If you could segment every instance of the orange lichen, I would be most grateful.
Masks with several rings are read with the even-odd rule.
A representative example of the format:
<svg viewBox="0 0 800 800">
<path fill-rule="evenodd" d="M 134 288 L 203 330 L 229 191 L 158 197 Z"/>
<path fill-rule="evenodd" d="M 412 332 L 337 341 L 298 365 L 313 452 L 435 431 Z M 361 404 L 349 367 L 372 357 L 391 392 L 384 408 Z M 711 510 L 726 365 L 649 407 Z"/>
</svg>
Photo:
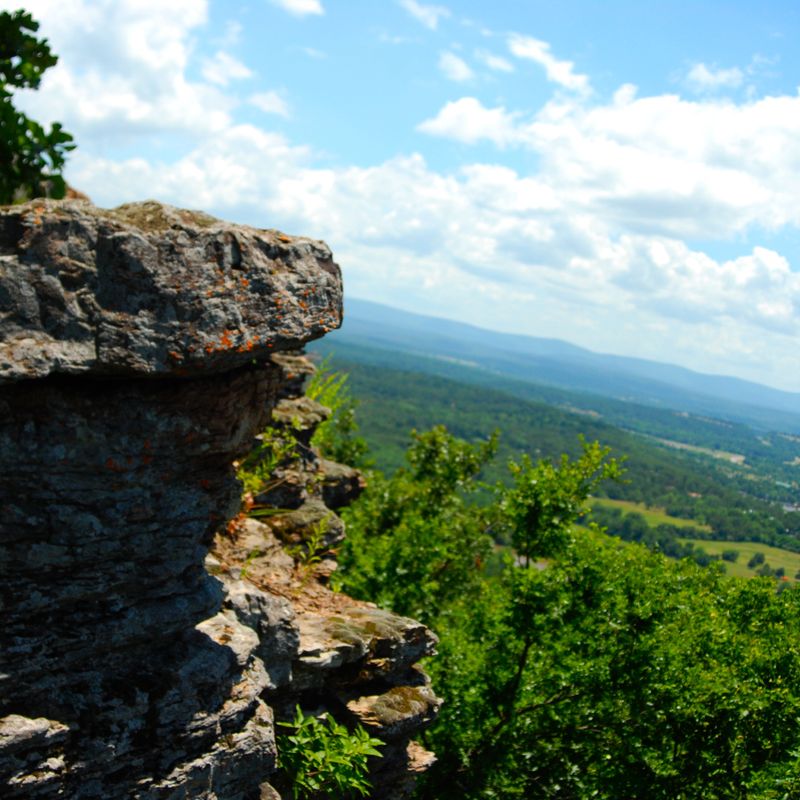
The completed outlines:
<svg viewBox="0 0 800 800">
<path fill-rule="evenodd" d="M 246 519 L 246 515 L 243 513 L 239 513 L 237 516 L 230 520 L 228 522 L 226 526 L 226 532 L 229 536 L 233 537 L 237 534 L 242 522 Z"/>
</svg>

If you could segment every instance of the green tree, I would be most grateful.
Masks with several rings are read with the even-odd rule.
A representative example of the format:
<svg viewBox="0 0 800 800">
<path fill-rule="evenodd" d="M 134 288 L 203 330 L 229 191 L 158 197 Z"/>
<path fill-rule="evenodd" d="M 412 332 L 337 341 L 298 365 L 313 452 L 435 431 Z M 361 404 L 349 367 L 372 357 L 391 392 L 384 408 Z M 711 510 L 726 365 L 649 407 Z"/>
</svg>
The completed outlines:
<svg viewBox="0 0 800 800">
<path fill-rule="evenodd" d="M 440 656 L 429 663 L 435 687 L 448 700 L 428 741 L 440 759 L 421 794 L 426 798 L 599 798 L 644 797 L 668 800 L 701 798 L 785 798 L 799 796 L 800 694 L 796 690 L 800 656 L 794 637 L 800 629 L 800 593 L 790 590 L 776 594 L 773 581 L 727 579 L 717 569 L 670 561 L 639 546 L 616 541 L 596 532 L 576 532 L 545 570 L 512 568 L 482 594 L 472 595 L 440 621 Z"/>
<path fill-rule="evenodd" d="M 583 452 L 579 458 L 572 460 L 564 454 L 556 464 L 544 459 L 534 464 L 526 454 L 519 463 L 511 462 L 509 466 L 514 482 L 512 488 L 498 487 L 502 517 L 505 524 L 510 527 L 512 544 L 527 565 L 534 556 L 547 557 L 561 550 L 591 491 L 603 480 L 621 478 L 621 467 L 614 459 L 608 460 L 609 450 L 595 442 L 590 444 L 582 441 Z"/>
<path fill-rule="evenodd" d="M 476 478 L 496 450 L 496 436 L 483 443 L 472 444 L 452 436 L 442 425 L 424 433 L 413 433 L 413 442 L 407 453 L 407 465 L 388 479 L 376 471 L 368 475 L 368 489 L 358 502 L 344 513 L 348 535 L 334 579 L 350 594 L 377 602 L 398 612 L 430 623 L 452 602 L 478 586 L 482 565 L 492 549 L 490 515 L 475 501 L 480 485 Z"/>
<path fill-rule="evenodd" d="M 14 12 L 0 12 L 0 203 L 5 204 L 46 194 L 57 198 L 64 197 L 66 184 L 61 174 L 66 152 L 74 148 L 73 137 L 64 131 L 59 123 L 53 123 L 49 131 L 14 107 L 12 97 L 14 89 L 37 89 L 43 73 L 58 61 L 51 51 L 46 39 L 37 39 L 34 35 L 39 26 L 29 13 L 19 10 Z"/>
</svg>

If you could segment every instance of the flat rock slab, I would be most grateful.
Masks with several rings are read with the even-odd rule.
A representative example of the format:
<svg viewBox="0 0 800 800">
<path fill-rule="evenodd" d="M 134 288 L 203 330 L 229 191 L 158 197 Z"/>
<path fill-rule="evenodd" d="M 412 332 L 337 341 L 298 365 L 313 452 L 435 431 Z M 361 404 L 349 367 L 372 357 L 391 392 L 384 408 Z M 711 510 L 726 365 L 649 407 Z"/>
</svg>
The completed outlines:
<svg viewBox="0 0 800 800">
<path fill-rule="evenodd" d="M 347 708 L 368 732 L 384 740 L 391 740 L 406 737 L 417 732 L 436 718 L 443 702 L 435 695 L 429 686 L 396 686 L 379 695 L 364 696 L 347 702 Z"/>
<path fill-rule="evenodd" d="M 337 669 L 346 663 L 367 662 L 363 665 L 376 674 L 387 675 L 405 670 L 424 656 L 432 654 L 438 640 L 432 632 L 419 622 L 379 609 L 354 606 L 331 616 L 308 612 L 298 616 L 297 621 L 300 633 L 299 666 L 314 670 Z"/>
<path fill-rule="evenodd" d="M 342 276 L 326 244 L 318 241 L 221 221 L 200 212 L 182 210 L 150 201 L 103 210 L 83 201 L 38 200 L 23 205 L 0 208 L 0 383 L 62 374 L 187 376 L 231 370 L 278 350 L 293 349 L 341 325 Z"/>
</svg>

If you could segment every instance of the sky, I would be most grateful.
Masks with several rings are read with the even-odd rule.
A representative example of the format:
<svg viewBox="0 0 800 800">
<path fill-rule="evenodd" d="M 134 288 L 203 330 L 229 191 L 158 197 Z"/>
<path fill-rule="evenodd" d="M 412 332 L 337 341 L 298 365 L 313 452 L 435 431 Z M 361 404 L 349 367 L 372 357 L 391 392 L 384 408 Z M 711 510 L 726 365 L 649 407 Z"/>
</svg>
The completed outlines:
<svg viewBox="0 0 800 800">
<path fill-rule="evenodd" d="M 65 173 L 68 181 L 102 206 L 153 198 L 239 222 L 327 240 L 343 270 L 346 295 L 507 332 L 563 339 L 596 351 L 642 357 L 800 392 L 800 3 L 773 0 L 728 2 L 473 0 L 226 0 L 0 0 L 0 10 L 24 7 L 34 13 L 59 60 L 36 92 L 18 93 L 16 102 L 38 121 L 60 120 L 78 141 Z"/>
</svg>

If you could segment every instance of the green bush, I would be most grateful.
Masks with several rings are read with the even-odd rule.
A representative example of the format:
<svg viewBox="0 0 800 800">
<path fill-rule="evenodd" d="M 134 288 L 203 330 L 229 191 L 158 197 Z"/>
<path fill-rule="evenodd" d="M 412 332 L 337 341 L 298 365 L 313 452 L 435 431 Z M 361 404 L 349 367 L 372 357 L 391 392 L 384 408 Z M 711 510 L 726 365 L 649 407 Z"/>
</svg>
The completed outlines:
<svg viewBox="0 0 800 800">
<path fill-rule="evenodd" d="M 586 445 L 580 457 L 553 462 L 523 460 L 514 470 L 512 485 L 498 488 L 494 503 L 480 496 L 478 476 L 495 444 L 471 445 L 440 427 L 415 436 L 405 466 L 389 478 L 374 475 L 364 495 L 347 513 L 348 538 L 343 547 L 341 580 L 345 589 L 422 619 L 440 634 L 439 654 L 426 665 L 438 693 L 446 700 L 438 719 L 422 737 L 439 760 L 423 778 L 416 797 L 422 800 L 514 800 L 605 798 L 786 800 L 800 795 L 800 650 L 800 591 L 770 579 L 742 580 L 724 576 L 720 559 L 703 570 L 688 560 L 680 562 L 573 524 L 599 479 L 618 476 L 619 467 L 599 445 Z M 499 533 L 513 546 L 490 550 Z"/>
<path fill-rule="evenodd" d="M 298 705 L 293 722 L 281 722 L 277 724 L 294 731 L 278 737 L 279 765 L 284 777 L 290 784 L 293 798 L 300 800 L 307 798 L 345 798 L 369 794 L 371 787 L 367 778 L 369 757 L 380 757 L 381 753 L 376 749 L 384 744 L 370 735 L 360 726 L 350 731 L 327 714 L 320 718 L 304 715 Z"/>
</svg>

